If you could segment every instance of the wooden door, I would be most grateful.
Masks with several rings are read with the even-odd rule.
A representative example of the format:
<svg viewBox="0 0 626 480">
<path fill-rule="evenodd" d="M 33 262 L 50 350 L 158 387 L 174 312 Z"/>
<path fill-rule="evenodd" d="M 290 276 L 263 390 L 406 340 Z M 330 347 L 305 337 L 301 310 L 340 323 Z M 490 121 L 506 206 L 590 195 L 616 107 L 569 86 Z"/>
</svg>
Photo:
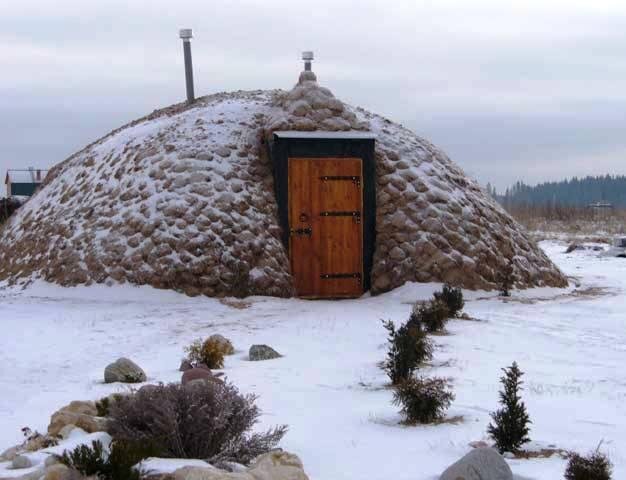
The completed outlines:
<svg viewBox="0 0 626 480">
<path fill-rule="evenodd" d="M 295 280 L 298 296 L 316 298 L 327 297 L 331 298 L 360 296 L 363 291 L 363 229 L 362 160 L 358 158 L 289 158 L 288 166 L 289 178 L 288 186 L 291 270 Z"/>
</svg>

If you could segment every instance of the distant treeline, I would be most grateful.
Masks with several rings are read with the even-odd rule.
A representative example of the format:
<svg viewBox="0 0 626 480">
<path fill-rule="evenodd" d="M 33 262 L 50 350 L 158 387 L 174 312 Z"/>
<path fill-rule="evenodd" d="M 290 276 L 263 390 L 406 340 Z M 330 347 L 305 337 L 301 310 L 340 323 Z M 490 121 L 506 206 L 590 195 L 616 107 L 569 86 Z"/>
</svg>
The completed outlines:
<svg viewBox="0 0 626 480">
<path fill-rule="evenodd" d="M 565 206 L 584 207 L 590 204 L 599 202 L 604 203 L 609 203 L 618 208 L 626 208 L 626 176 L 618 176 L 606 175 L 602 176 L 579 178 L 575 177 L 571 179 L 558 182 L 547 182 L 532 186 L 527 185 L 519 181 L 503 193 L 498 193 L 490 184 L 486 184 L 488 192 L 506 208 L 517 206 L 561 205 Z"/>
</svg>

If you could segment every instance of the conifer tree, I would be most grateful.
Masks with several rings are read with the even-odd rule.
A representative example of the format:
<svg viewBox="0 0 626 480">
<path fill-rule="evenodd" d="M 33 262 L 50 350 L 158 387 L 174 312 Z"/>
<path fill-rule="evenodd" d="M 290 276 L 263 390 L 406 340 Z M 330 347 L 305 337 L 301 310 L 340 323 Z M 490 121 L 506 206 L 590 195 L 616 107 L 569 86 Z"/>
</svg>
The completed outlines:
<svg viewBox="0 0 626 480">
<path fill-rule="evenodd" d="M 496 441 L 496 446 L 501 454 L 507 451 L 513 453 L 518 452 L 521 446 L 530 440 L 528 436 L 530 420 L 524 403 L 521 399 L 519 393 L 523 382 L 521 380 L 523 373 L 519 368 L 515 361 L 511 366 L 503 369 L 504 373 L 500 380 L 503 386 L 503 390 L 499 392 L 502 408 L 491 414 L 493 421 L 488 427 L 488 433 Z"/>
<path fill-rule="evenodd" d="M 515 278 L 514 277 L 514 272 L 513 261 L 511 258 L 508 262 L 497 275 L 496 279 L 501 296 L 506 297 L 510 297 L 510 291 L 513 286 Z"/>
</svg>

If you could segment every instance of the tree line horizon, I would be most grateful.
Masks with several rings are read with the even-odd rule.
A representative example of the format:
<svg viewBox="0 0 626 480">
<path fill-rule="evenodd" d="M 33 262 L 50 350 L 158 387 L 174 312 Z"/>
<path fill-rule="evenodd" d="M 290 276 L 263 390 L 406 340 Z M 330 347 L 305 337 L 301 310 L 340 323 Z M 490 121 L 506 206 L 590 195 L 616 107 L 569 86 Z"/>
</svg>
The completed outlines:
<svg viewBox="0 0 626 480">
<path fill-rule="evenodd" d="M 589 176 L 581 178 L 575 176 L 571 178 L 558 181 L 543 182 L 533 186 L 526 184 L 522 181 L 518 181 L 502 193 L 498 193 L 495 187 L 488 182 L 486 186 L 487 193 L 504 206 L 507 207 L 527 205 L 531 206 L 548 205 L 558 205 L 578 207 L 585 207 L 591 204 L 605 203 L 617 208 L 626 208 L 626 175 L 607 175 Z"/>
</svg>

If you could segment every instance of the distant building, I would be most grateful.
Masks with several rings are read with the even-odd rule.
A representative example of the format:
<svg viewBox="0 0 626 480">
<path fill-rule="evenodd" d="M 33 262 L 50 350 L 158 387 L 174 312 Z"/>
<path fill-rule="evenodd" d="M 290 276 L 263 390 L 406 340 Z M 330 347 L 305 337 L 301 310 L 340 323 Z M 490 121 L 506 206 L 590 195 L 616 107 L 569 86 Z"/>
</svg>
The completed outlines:
<svg viewBox="0 0 626 480">
<path fill-rule="evenodd" d="M 43 181 L 48 171 L 48 170 L 35 169 L 31 167 L 28 169 L 9 169 L 6 174 L 5 181 L 7 197 L 22 196 L 31 196 Z"/>
</svg>

